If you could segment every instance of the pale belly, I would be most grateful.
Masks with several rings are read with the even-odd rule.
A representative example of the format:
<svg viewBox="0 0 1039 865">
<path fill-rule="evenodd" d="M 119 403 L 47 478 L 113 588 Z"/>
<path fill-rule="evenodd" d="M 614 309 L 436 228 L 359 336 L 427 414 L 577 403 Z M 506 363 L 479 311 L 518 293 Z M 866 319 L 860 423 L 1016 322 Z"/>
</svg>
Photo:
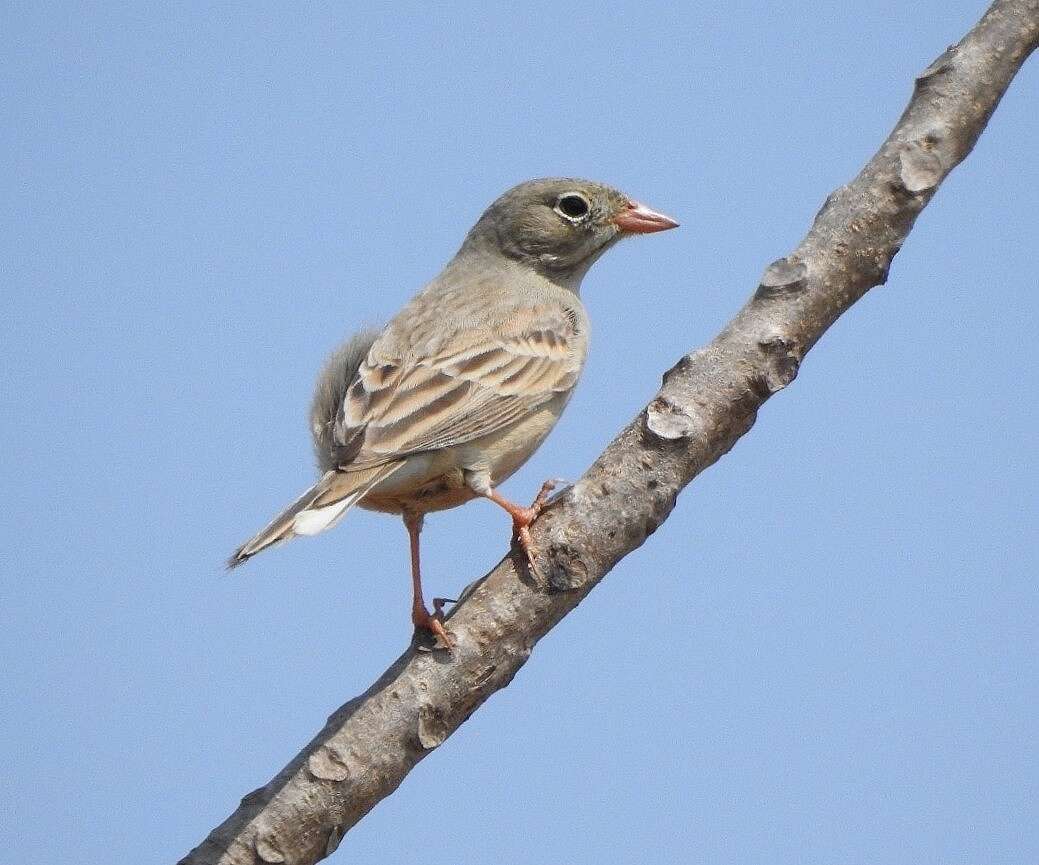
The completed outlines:
<svg viewBox="0 0 1039 865">
<path fill-rule="evenodd" d="M 466 481 L 474 477 L 489 479 L 491 487 L 497 487 L 523 465 L 540 445 L 557 422 L 570 394 L 561 394 L 556 398 L 522 420 L 496 433 L 458 446 L 411 456 L 399 470 L 376 486 L 358 503 L 361 508 L 393 513 L 409 510 L 427 512 L 452 508 L 471 500 L 479 495 Z"/>
</svg>

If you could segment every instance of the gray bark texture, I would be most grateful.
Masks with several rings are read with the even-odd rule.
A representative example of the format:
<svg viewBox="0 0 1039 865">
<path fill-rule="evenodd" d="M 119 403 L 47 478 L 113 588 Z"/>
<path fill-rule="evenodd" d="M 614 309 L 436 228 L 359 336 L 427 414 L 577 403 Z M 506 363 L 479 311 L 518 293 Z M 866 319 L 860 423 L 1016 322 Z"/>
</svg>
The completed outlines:
<svg viewBox="0 0 1039 865">
<path fill-rule="evenodd" d="M 750 429 L 763 402 L 794 380 L 803 356 L 841 314 L 874 286 L 885 283 L 892 260 L 944 177 L 968 155 L 1018 69 L 1039 43 L 1039 0 L 996 0 L 973 29 L 918 76 L 911 101 L 886 141 L 853 181 L 829 194 L 806 237 L 792 253 L 768 265 L 753 296 L 712 343 L 681 358 L 665 375 L 657 395 L 612 442 L 578 482 L 555 500 L 532 527 L 543 577 L 535 580 L 514 553 L 471 587 L 446 622 L 458 644 L 452 653 L 410 647 L 367 691 L 335 711 L 324 728 L 267 785 L 245 796 L 236 811 L 181 861 L 181 865 L 254 865 L 258 863 L 312 864 L 333 853 L 344 834 L 399 784 L 416 764 L 440 745 L 494 692 L 508 685 L 539 639 L 576 606 L 623 557 L 641 545 L 669 515 L 680 491 Z"/>
</svg>

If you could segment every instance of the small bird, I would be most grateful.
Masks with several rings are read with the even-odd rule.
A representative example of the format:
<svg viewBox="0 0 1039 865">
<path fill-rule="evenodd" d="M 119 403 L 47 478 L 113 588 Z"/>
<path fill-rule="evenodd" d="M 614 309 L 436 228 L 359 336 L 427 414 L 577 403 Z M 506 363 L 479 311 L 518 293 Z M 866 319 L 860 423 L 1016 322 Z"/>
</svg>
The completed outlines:
<svg viewBox="0 0 1039 865">
<path fill-rule="evenodd" d="M 443 599 L 434 599 L 434 614 L 426 610 L 421 586 L 419 537 L 425 514 L 484 497 L 502 507 L 512 518 L 513 536 L 536 574 L 529 526 L 542 510 L 553 485 L 547 481 L 530 508 L 515 504 L 498 493 L 498 486 L 529 458 L 557 422 L 577 383 L 587 354 L 589 321 L 579 296 L 581 281 L 593 263 L 623 236 L 673 229 L 678 223 L 605 185 L 585 180 L 549 178 L 524 182 L 504 193 L 481 216 L 447 266 L 380 331 L 359 332 L 331 355 L 319 376 L 309 418 L 320 479 L 281 514 L 231 556 L 227 567 L 236 567 L 264 549 L 302 535 L 314 535 L 336 525 L 353 506 L 402 515 L 410 539 L 414 627 L 431 631 L 445 649 L 453 646 L 442 620 Z"/>
</svg>

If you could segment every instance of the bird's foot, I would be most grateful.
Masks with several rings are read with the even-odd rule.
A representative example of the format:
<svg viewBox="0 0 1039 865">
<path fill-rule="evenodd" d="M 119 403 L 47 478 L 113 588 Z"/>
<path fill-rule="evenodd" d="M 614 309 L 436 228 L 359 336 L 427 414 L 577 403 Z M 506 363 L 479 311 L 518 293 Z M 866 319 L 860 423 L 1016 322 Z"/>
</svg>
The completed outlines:
<svg viewBox="0 0 1039 865">
<path fill-rule="evenodd" d="M 424 605 L 416 604 L 412 611 L 412 621 L 416 630 L 426 630 L 434 636 L 435 648 L 443 648 L 449 651 L 454 648 L 454 642 L 443 625 L 443 605 L 451 599 L 434 598 L 433 602 L 435 613 L 431 614 L 425 609 Z"/>
<path fill-rule="evenodd" d="M 531 505 L 525 508 L 516 506 L 509 511 L 513 521 L 513 542 L 518 544 L 524 553 L 528 567 L 533 575 L 542 581 L 543 577 L 535 561 L 536 549 L 533 543 L 529 527 L 537 518 L 547 505 L 550 495 L 556 487 L 557 480 L 551 479 L 545 481 Z"/>
</svg>

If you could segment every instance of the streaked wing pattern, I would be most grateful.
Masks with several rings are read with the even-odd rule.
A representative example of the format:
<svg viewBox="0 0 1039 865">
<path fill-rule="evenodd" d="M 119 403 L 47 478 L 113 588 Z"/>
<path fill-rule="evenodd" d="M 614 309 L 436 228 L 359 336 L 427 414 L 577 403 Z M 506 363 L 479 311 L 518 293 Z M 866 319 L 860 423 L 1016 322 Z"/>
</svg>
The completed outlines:
<svg viewBox="0 0 1039 865">
<path fill-rule="evenodd" d="M 583 361 L 583 352 L 577 349 L 574 315 L 556 303 L 516 308 L 498 328 L 459 328 L 425 355 L 397 350 L 377 339 L 346 396 L 337 419 L 335 437 L 341 443 L 353 442 L 363 431 L 363 443 L 353 465 L 376 463 L 415 452 L 456 445 L 487 435 L 518 421 L 561 392 L 569 391 L 575 384 Z"/>
</svg>

